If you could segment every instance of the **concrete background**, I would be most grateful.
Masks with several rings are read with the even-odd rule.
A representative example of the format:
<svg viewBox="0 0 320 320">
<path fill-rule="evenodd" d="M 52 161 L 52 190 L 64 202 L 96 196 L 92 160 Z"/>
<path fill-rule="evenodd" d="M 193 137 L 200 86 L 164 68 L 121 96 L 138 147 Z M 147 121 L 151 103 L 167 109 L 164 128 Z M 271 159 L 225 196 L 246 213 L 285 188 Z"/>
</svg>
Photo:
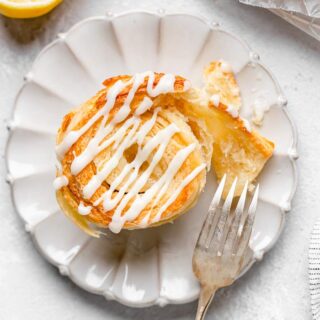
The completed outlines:
<svg viewBox="0 0 320 320">
<path fill-rule="evenodd" d="M 118 12 L 129 9 L 147 9 L 154 10 L 161 8 L 170 12 L 182 10 L 202 15 L 212 20 L 219 21 L 226 30 L 236 33 L 249 43 L 253 49 L 259 53 L 263 62 L 270 68 L 278 79 L 289 101 L 289 109 L 298 127 L 300 159 L 298 163 L 300 179 L 292 211 L 288 214 L 286 227 L 275 248 L 245 276 L 232 287 L 219 292 L 208 314 L 208 319 L 227 320 L 233 319 L 286 320 L 298 320 L 311 319 L 309 300 L 307 261 L 309 236 L 313 225 L 320 211 L 319 190 L 320 182 L 320 145 L 319 141 L 320 131 L 320 43 L 300 31 L 267 11 L 238 4 L 236 0 L 161 0 L 128 1 L 110 0 L 65 0 L 63 4 L 47 16 L 27 21 L 18 21 L 0 17 L 0 151 L 1 155 L 0 172 L 0 320 L 28 319 L 37 320 L 104 319 L 194 319 L 196 303 L 179 306 L 170 306 L 163 308 L 131 309 L 88 293 L 78 288 L 69 280 L 60 276 L 57 270 L 44 260 L 37 252 L 12 206 L 8 186 L 4 181 L 5 171 L 3 156 L 7 134 L 5 129 L 6 121 L 10 116 L 15 95 L 22 84 L 23 75 L 28 71 L 34 59 L 41 49 L 55 38 L 56 34 L 67 30 L 75 23 L 89 16 L 103 14 L 108 11 Z"/>
</svg>

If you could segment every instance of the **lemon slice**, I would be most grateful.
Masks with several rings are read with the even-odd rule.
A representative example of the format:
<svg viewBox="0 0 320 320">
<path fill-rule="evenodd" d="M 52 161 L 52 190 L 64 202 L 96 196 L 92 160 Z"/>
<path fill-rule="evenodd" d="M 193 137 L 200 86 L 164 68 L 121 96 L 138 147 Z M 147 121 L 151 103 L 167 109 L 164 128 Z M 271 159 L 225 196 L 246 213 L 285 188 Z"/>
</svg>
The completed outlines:
<svg viewBox="0 0 320 320">
<path fill-rule="evenodd" d="M 63 1 L 61 0 L 0 0 L 0 13 L 8 17 L 15 18 L 31 18 L 40 16 L 46 14 Z"/>
</svg>

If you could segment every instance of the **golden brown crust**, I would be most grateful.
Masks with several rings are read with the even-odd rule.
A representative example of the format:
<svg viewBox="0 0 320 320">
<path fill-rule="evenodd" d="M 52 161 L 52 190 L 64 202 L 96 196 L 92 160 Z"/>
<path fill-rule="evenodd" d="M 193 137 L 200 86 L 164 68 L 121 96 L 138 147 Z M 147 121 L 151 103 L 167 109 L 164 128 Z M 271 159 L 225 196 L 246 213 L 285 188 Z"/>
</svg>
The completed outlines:
<svg viewBox="0 0 320 320">
<path fill-rule="evenodd" d="M 101 151 L 78 175 L 71 175 L 71 165 L 75 157 L 83 152 L 96 132 L 102 120 L 102 117 L 90 127 L 66 153 L 61 161 L 63 174 L 68 178 L 69 184 L 57 191 L 57 198 L 60 205 L 75 222 L 79 225 L 78 212 L 78 207 L 81 201 L 85 206 L 92 206 L 91 212 L 86 216 L 81 216 L 81 228 L 87 229 L 83 226 L 90 223 L 107 228 L 116 210 L 105 211 L 102 204 L 94 205 L 97 200 L 107 191 L 112 181 L 119 172 L 126 160 L 124 156 L 119 165 L 102 184 L 90 199 L 83 199 L 83 189 L 111 155 L 113 151 L 111 146 Z M 168 163 L 178 151 L 192 143 L 197 145 L 196 150 L 190 154 L 176 175 L 172 184 L 159 203 L 153 207 L 149 205 L 132 221 L 127 221 L 123 227 L 128 229 L 141 227 L 142 219 L 151 211 L 149 227 L 153 225 L 151 221 L 160 208 L 183 179 L 193 170 L 204 162 L 200 146 L 190 127 L 185 123 L 183 114 L 176 109 L 172 99 L 166 99 L 165 95 L 161 100 L 161 109 L 158 114 L 157 121 L 150 133 L 153 135 L 173 122 L 180 128 L 179 133 L 174 134 L 167 147 L 164 155 L 156 169 L 153 177 L 148 180 L 147 184 L 151 184 L 159 178 L 166 168 Z M 68 132 L 82 128 L 106 103 L 106 93 L 118 80 L 129 81 L 132 77 L 126 75 L 108 79 L 103 83 L 106 87 L 85 103 L 65 116 L 57 136 L 57 144 L 60 144 Z M 184 188 L 173 203 L 162 213 L 160 221 L 155 224 L 173 219 L 192 204 L 203 188 L 205 181 L 205 169 L 200 174 Z M 130 106 L 132 113 L 136 110 L 140 102 L 147 96 L 147 77 L 144 82 L 138 89 Z M 110 113 L 109 120 L 111 120 L 123 104 L 132 86 L 128 86 L 117 96 L 115 104 Z M 174 87 L 175 91 L 172 95 L 184 91 L 185 78 L 176 76 Z M 150 119 L 155 106 L 159 107 L 159 98 L 148 97 L 158 102 L 148 111 L 139 117 L 143 123 Z M 157 85 L 163 74 L 156 74 L 153 87 Z M 122 124 L 121 122 L 105 139 L 114 134 Z M 131 206 L 131 200 L 126 207 L 125 212 Z"/>
</svg>

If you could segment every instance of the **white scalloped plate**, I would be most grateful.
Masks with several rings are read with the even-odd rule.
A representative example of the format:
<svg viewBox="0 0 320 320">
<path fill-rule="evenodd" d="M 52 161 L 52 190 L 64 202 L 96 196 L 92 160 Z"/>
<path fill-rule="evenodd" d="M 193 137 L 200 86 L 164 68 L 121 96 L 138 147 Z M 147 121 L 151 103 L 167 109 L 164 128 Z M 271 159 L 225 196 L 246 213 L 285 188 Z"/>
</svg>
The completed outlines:
<svg viewBox="0 0 320 320">
<path fill-rule="evenodd" d="M 258 55 L 253 53 L 241 40 L 198 17 L 184 14 L 174 14 L 168 15 L 143 12 L 130 12 L 125 14 L 96 17 L 80 22 L 67 33 L 62 34 L 39 54 L 16 100 L 6 152 L 8 179 L 11 185 L 14 205 L 43 256 L 59 268 L 62 274 L 67 275 L 79 286 L 89 291 L 134 307 L 184 303 L 197 299 L 200 288 L 192 273 L 191 260 L 193 249 L 202 220 L 215 189 L 213 174 L 209 174 L 207 186 L 196 207 L 172 224 L 145 230 L 126 232 L 100 239 L 92 239 L 70 223 L 60 211 L 55 199 L 52 183 L 55 174 L 54 157 L 54 147 L 55 133 L 63 116 L 72 107 L 92 96 L 101 86 L 101 82 L 106 78 L 114 75 L 152 70 L 181 74 L 198 85 L 203 67 L 211 60 L 223 59 L 229 62 L 235 71 L 243 99 L 242 115 L 250 118 L 253 101 L 260 95 L 264 95 L 270 106 L 261 131 L 276 143 L 275 153 L 259 178 L 261 188 L 257 219 L 251 244 L 261 257 L 278 239 L 284 223 L 284 212 L 288 210 L 296 187 L 296 132 L 286 110 L 286 102 L 276 81 L 267 69 L 260 64 Z"/>
</svg>

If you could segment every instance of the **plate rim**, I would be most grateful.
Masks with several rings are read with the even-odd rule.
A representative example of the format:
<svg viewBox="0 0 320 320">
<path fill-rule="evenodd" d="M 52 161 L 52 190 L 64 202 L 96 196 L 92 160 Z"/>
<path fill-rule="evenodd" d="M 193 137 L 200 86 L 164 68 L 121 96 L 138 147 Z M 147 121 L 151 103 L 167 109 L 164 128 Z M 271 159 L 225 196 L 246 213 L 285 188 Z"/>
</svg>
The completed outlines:
<svg viewBox="0 0 320 320">
<path fill-rule="evenodd" d="M 292 166 L 293 172 L 293 184 L 289 195 L 284 206 L 279 205 L 282 217 L 280 227 L 276 235 L 269 244 L 262 250 L 256 254 L 252 260 L 241 273 L 239 277 L 245 274 L 252 266 L 256 262 L 262 260 L 264 255 L 275 245 L 283 231 L 287 214 L 291 209 L 293 198 L 297 189 L 298 181 L 298 174 L 297 159 L 299 158 L 298 149 L 298 130 L 287 107 L 287 100 L 278 81 L 268 67 L 260 61 L 259 55 L 249 45 L 246 41 L 232 32 L 220 27 L 220 24 L 214 20 L 210 20 L 201 14 L 195 14 L 181 10 L 167 12 L 163 9 L 151 10 L 141 10 L 127 10 L 117 13 L 109 11 L 102 15 L 92 16 L 81 20 L 73 25 L 66 31 L 58 33 L 54 39 L 40 50 L 32 64 L 29 70 L 23 78 L 23 82 L 15 97 L 11 113 L 7 119 L 7 127 L 8 133 L 4 150 L 4 158 L 6 173 L 5 181 L 10 185 L 10 196 L 14 211 L 16 212 L 24 225 L 25 230 L 29 233 L 36 249 L 49 263 L 57 267 L 62 276 L 66 276 L 80 288 L 94 294 L 102 295 L 108 300 L 114 300 L 128 307 L 141 308 L 148 307 L 156 305 L 162 307 L 169 304 L 178 305 L 188 303 L 197 299 L 197 296 L 191 296 L 187 299 L 169 299 L 159 296 L 157 300 L 146 303 L 133 303 L 123 298 L 119 298 L 107 290 L 103 294 L 99 292 L 95 292 L 92 288 L 81 283 L 69 272 L 65 265 L 61 265 L 49 257 L 46 252 L 42 250 L 38 242 L 32 229 L 21 215 L 18 209 L 14 196 L 14 184 L 9 167 L 8 150 L 11 140 L 16 129 L 14 119 L 18 100 L 24 89 L 30 82 L 34 68 L 41 57 L 53 46 L 73 31 L 79 28 L 83 25 L 92 21 L 107 20 L 111 21 L 117 18 L 133 14 L 146 14 L 160 18 L 167 16 L 188 16 L 196 19 L 204 23 L 211 31 L 216 30 L 231 36 L 239 42 L 245 47 L 252 62 L 260 66 L 268 74 L 275 85 L 281 99 L 279 104 L 291 126 L 292 134 L 292 141 L 291 146 L 288 146 L 288 157 Z"/>
</svg>

